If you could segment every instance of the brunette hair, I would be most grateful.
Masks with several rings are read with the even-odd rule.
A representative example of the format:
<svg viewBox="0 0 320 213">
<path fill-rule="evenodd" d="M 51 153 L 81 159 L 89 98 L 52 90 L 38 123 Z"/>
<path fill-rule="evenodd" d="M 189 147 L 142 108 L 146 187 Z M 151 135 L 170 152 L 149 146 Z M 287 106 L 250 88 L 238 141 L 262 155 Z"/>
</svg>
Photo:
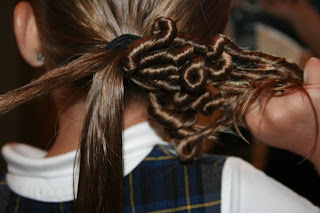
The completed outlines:
<svg viewBox="0 0 320 213">
<path fill-rule="evenodd" d="M 247 108 L 255 101 L 270 97 L 280 91 L 302 86 L 302 72 L 297 65 L 289 63 L 284 59 L 271 56 L 258 52 L 249 52 L 242 50 L 226 37 L 220 34 L 224 28 L 229 14 L 230 0 L 134 0 L 130 1 L 92 0 L 70 0 L 58 1 L 30 0 L 35 13 L 48 65 L 53 68 L 38 79 L 23 87 L 1 96 L 0 101 L 0 114 L 5 113 L 21 104 L 66 85 L 76 85 L 80 82 L 88 86 L 87 106 L 80 144 L 80 169 L 77 200 L 77 212 L 124 212 L 122 145 L 122 133 L 125 85 L 125 81 L 148 93 L 150 103 L 149 115 L 160 124 L 177 144 L 177 150 L 182 160 L 188 160 L 200 153 L 202 142 L 208 138 L 215 137 L 241 120 Z M 105 50 L 106 45 L 116 37 L 128 33 L 143 37 L 131 45 L 127 50 Z M 218 110 L 224 112 L 205 127 L 198 123 L 199 114 L 209 116 L 215 114 Z M 223 52 L 230 54 L 232 58 L 224 56 Z"/>
</svg>

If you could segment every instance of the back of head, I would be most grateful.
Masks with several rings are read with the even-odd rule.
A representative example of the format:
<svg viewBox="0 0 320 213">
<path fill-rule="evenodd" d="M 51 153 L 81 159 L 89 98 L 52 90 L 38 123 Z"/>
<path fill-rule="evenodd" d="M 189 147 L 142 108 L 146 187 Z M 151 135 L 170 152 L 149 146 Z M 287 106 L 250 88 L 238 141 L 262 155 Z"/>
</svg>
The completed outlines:
<svg viewBox="0 0 320 213">
<path fill-rule="evenodd" d="M 83 127 L 80 146 L 80 169 L 77 199 L 77 211 L 82 212 L 124 212 L 122 145 L 122 131 L 125 87 L 127 82 L 146 92 L 150 104 L 149 115 L 163 126 L 177 144 L 177 149 L 182 159 L 187 160 L 198 154 L 201 149 L 201 142 L 208 138 L 213 137 L 241 119 L 246 109 L 257 99 L 271 95 L 281 90 L 301 85 L 302 73 L 300 69 L 284 60 L 257 52 L 247 52 L 242 50 L 226 37 L 218 34 L 222 33 L 228 18 L 231 0 L 66 0 L 60 1 L 38 0 L 29 0 L 35 13 L 48 69 L 52 69 L 37 80 L 0 98 L 1 113 L 5 113 L 16 106 L 62 86 L 69 85 L 80 86 L 88 90 L 86 115 Z M 107 44 L 124 33 L 143 37 L 130 45 L 128 49 L 106 49 Z M 224 111 L 223 115 L 206 126 L 202 126 L 197 123 L 199 114 L 211 116 L 218 110 Z M 233 59 L 224 56 L 223 52 L 229 53 Z"/>
<path fill-rule="evenodd" d="M 103 0 L 82 0 L 52 1 L 30 0 L 34 9 L 43 42 L 44 52 L 52 62 L 53 67 L 66 60 L 75 56 L 104 48 L 106 44 L 118 36 L 125 34 L 131 34 L 143 37 L 149 35 L 153 22 L 160 17 L 169 17 L 176 22 L 178 28 L 182 32 L 188 33 L 203 39 L 211 39 L 213 34 L 222 33 L 228 19 L 230 0 L 178 0 L 174 1 L 164 0 L 119 0 L 115 1 Z"/>
</svg>

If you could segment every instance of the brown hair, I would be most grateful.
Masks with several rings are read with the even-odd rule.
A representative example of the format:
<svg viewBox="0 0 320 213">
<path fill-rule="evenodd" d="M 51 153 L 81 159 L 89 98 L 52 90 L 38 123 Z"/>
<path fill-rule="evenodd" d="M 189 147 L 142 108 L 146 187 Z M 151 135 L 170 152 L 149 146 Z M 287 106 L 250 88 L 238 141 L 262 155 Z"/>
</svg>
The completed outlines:
<svg viewBox="0 0 320 213">
<path fill-rule="evenodd" d="M 29 84 L 0 97 L 0 114 L 5 113 L 17 106 L 51 91 L 59 87 L 81 82 L 88 86 L 87 107 L 80 145 L 80 169 L 78 190 L 76 206 L 78 212 L 124 212 L 122 149 L 122 129 L 125 87 L 124 78 L 146 92 L 150 101 L 149 115 L 162 125 L 170 136 L 176 140 L 178 152 L 182 160 L 188 160 L 200 152 L 202 142 L 207 138 L 214 137 L 241 119 L 246 109 L 255 101 L 273 95 L 277 92 L 302 85 L 302 72 L 296 65 L 288 63 L 284 59 L 266 55 L 258 52 L 247 52 L 239 48 L 225 36 L 219 34 L 224 28 L 229 14 L 230 0 L 134 0 L 130 1 L 92 0 L 55 1 L 31 0 L 36 16 L 43 43 L 43 49 L 50 67 L 55 68 Z M 116 37 L 128 33 L 144 37 L 135 42 L 126 50 L 105 50 L 106 45 Z M 202 126 L 197 123 L 199 114 L 213 115 L 218 109 L 226 112 L 207 126 Z M 233 59 L 223 56 L 223 52 L 229 53 Z M 87 78 L 91 80 L 82 81 Z"/>
<path fill-rule="evenodd" d="M 132 44 L 127 51 L 129 55 L 125 58 L 124 67 L 127 76 L 135 83 L 149 92 L 150 105 L 149 110 L 149 115 L 164 127 L 166 131 L 172 138 L 176 139 L 177 149 L 181 159 L 188 160 L 198 154 L 201 149 L 202 142 L 209 137 L 216 137 L 219 133 L 231 128 L 233 124 L 237 125 L 242 119 L 244 113 L 253 102 L 269 98 L 284 90 L 302 86 L 302 70 L 296 65 L 288 62 L 284 59 L 257 52 L 246 52 L 238 47 L 224 35 L 216 35 L 211 45 L 206 45 L 187 34 L 178 33 L 174 22 L 170 19 L 161 18 L 156 20 L 153 26 L 152 36 L 144 38 Z M 214 120 L 207 126 L 201 126 L 198 122 L 199 113 L 206 116 L 213 115 L 218 109 L 224 112 L 219 118 Z M 232 58 L 223 55 L 223 51 L 230 54 Z"/>
</svg>

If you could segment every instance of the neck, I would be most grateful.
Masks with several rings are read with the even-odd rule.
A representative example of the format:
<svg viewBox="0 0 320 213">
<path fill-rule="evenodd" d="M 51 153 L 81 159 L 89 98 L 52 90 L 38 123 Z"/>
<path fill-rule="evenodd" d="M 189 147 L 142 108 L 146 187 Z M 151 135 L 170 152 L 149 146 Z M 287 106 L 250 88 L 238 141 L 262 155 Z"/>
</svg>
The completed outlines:
<svg viewBox="0 0 320 213">
<path fill-rule="evenodd" d="M 75 95 L 66 89 L 61 89 L 54 92 L 53 95 L 56 105 L 58 113 L 58 130 L 57 135 L 55 141 L 53 145 L 48 151 L 47 157 L 51 157 L 56 156 L 60 154 L 66 153 L 77 149 L 79 144 L 81 133 L 82 126 L 85 113 L 85 97 L 83 94 Z M 141 100 L 130 104 L 125 107 L 124 114 L 124 129 L 128 128 L 134 125 L 148 120 L 148 118 L 145 101 Z"/>
<path fill-rule="evenodd" d="M 48 151 L 47 157 L 51 157 L 71 151 L 77 149 L 79 143 L 81 132 L 82 125 L 85 112 L 85 98 L 82 96 L 70 95 L 70 92 L 66 89 L 59 89 L 53 93 L 54 102 L 55 102 L 58 114 L 57 122 L 58 126 L 58 132 L 57 130 L 55 141 L 53 145 Z"/>
</svg>

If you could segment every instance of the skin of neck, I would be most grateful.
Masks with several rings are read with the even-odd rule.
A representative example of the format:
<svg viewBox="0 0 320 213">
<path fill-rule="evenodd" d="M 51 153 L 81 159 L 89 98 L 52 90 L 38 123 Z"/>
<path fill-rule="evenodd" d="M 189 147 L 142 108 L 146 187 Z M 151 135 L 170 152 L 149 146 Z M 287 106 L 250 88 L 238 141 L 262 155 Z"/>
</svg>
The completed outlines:
<svg viewBox="0 0 320 213">
<path fill-rule="evenodd" d="M 54 143 L 48 151 L 47 157 L 52 157 L 72 151 L 77 149 L 79 144 L 82 126 L 84 118 L 86 105 L 86 101 L 85 94 L 81 93 L 75 94 L 74 90 L 67 88 L 61 88 L 54 91 L 52 95 L 57 109 L 58 115 L 57 121 L 58 129 L 57 135 Z M 123 129 L 126 129 L 130 127 L 139 123 L 144 122 L 148 120 L 147 108 L 148 104 L 146 100 L 141 97 L 135 97 L 133 102 L 133 98 L 125 104 Z"/>
</svg>

